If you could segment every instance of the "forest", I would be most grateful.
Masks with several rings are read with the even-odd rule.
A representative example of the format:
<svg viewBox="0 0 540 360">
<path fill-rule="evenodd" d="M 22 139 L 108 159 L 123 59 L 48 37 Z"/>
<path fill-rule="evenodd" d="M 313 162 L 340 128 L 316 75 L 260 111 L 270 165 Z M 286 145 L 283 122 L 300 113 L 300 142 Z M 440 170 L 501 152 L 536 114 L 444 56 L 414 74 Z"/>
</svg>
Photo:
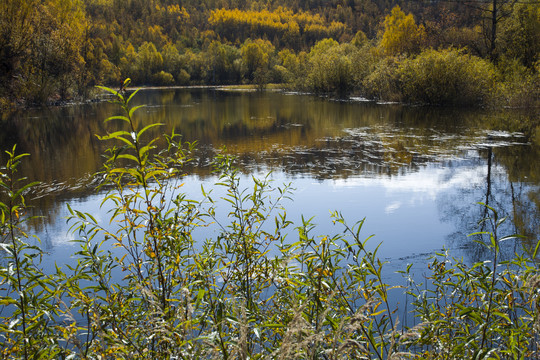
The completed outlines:
<svg viewBox="0 0 540 360">
<path fill-rule="evenodd" d="M 257 1 L 235 0 L 5 0 L 0 3 L 0 108 L 88 99 L 94 86 L 100 84 L 118 87 L 123 79 L 130 77 L 136 86 L 209 85 L 251 84 L 263 88 L 270 82 L 290 89 L 343 96 L 354 94 L 377 100 L 424 104 L 453 105 L 488 105 L 518 107 L 537 106 L 539 96 L 540 4 L 532 0 L 391 1 L 387 0 L 265 0 Z"/>
</svg>

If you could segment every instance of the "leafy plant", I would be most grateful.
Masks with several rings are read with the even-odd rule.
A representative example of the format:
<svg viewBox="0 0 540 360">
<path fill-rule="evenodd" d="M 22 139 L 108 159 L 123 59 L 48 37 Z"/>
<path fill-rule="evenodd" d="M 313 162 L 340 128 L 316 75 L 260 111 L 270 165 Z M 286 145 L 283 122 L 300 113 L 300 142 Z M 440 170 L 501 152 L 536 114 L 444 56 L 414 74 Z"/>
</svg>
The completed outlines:
<svg viewBox="0 0 540 360">
<path fill-rule="evenodd" d="M 8 158 L 6 166 L 0 169 L 0 184 L 1 194 L 5 198 L 4 202 L 0 202 L 0 244 L 5 265 L 0 267 L 0 305 L 3 310 L 0 323 L 0 343 L 3 349 L 0 354 L 4 357 L 29 359 L 35 357 L 52 358 L 63 352 L 53 334 L 59 329 L 56 321 L 61 303 L 56 286 L 52 278 L 44 274 L 39 265 L 43 253 L 39 246 L 32 245 L 27 242 L 28 236 L 23 229 L 24 222 L 30 219 L 25 216 L 26 211 L 25 192 L 37 183 L 27 183 L 25 178 L 17 178 L 17 171 L 19 164 L 27 154 L 16 154 L 16 145 L 10 151 L 6 151 Z"/>
<path fill-rule="evenodd" d="M 499 261 L 500 243 L 515 238 L 515 236 L 500 236 L 497 231 L 507 218 L 500 218 L 494 208 L 483 205 L 489 210 L 490 216 L 482 220 L 490 226 L 492 230 L 473 234 L 482 237 L 476 241 L 487 247 L 492 253 L 492 259 L 467 266 L 462 260 L 450 258 L 447 253 L 436 254 L 429 266 L 432 273 L 426 280 L 429 284 L 426 290 L 421 290 L 419 286 L 413 285 L 409 292 L 415 299 L 413 303 L 415 313 L 425 325 L 417 345 L 427 346 L 429 358 L 460 359 L 464 358 L 485 359 L 499 358 L 506 359 L 528 359 L 538 355 L 538 294 L 537 290 L 539 275 L 538 265 L 535 260 L 538 252 L 538 245 L 532 254 L 517 255 L 512 261 Z"/>
<path fill-rule="evenodd" d="M 483 59 L 466 54 L 462 51 L 453 49 L 437 50 L 430 49 L 424 51 L 414 58 L 401 61 L 398 71 L 402 85 L 402 93 L 406 101 L 416 103 L 444 105 L 470 105 L 485 104 L 490 99 L 495 82 L 495 70 L 491 63 Z"/>
</svg>

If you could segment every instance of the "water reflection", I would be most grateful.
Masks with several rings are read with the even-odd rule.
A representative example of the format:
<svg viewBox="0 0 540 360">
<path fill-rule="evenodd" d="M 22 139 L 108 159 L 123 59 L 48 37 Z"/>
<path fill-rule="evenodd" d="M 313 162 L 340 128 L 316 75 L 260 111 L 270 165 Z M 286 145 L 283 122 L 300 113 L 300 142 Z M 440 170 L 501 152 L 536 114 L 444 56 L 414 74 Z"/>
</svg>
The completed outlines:
<svg viewBox="0 0 540 360">
<path fill-rule="evenodd" d="M 252 93 L 202 89 L 185 90 L 149 90 L 140 92 L 136 103 L 148 105 L 136 117 L 139 126 L 154 122 L 164 123 L 163 131 L 181 133 L 185 141 L 198 141 L 198 160 L 186 182 L 194 184 L 193 193 L 204 183 L 213 183 L 210 164 L 216 150 L 223 146 L 238 157 L 240 169 L 247 174 L 274 171 L 277 181 L 292 181 L 297 189 L 291 212 L 326 219 L 329 210 L 340 209 L 352 219 L 367 217 L 368 230 L 376 234 L 390 258 L 416 256 L 447 246 L 459 250 L 473 262 L 487 255 L 465 235 L 478 230 L 477 222 L 485 213 L 475 202 L 487 202 L 512 219 L 504 232 L 516 232 L 527 235 L 525 246 L 532 246 L 539 235 L 539 147 L 528 144 L 526 138 L 509 125 L 518 123 L 520 114 L 499 113 L 495 114 L 480 110 L 462 110 L 438 108 L 416 108 L 360 102 L 333 101 L 317 97 L 275 93 Z M 33 154 L 20 171 L 30 179 L 42 181 L 43 185 L 35 191 L 34 212 L 44 217 L 31 224 L 51 251 L 68 239 L 64 220 L 66 203 L 98 210 L 99 196 L 94 194 L 95 179 L 92 175 L 101 167 L 101 156 L 107 145 L 98 141 L 94 135 L 118 129 L 122 124 L 112 122 L 104 124 L 102 120 L 119 112 L 112 104 L 102 102 L 66 107 L 23 111 L 2 120 L 0 140 L 4 149 L 17 142 L 19 150 Z M 512 254 L 514 249 L 512 244 L 507 253 Z"/>
</svg>

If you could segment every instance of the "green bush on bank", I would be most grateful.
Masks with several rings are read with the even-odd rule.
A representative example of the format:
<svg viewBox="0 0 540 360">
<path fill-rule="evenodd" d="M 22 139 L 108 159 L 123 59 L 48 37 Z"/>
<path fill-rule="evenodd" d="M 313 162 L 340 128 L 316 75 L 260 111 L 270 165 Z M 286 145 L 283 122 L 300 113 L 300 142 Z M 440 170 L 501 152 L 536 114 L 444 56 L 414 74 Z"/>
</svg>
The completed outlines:
<svg viewBox="0 0 540 360">
<path fill-rule="evenodd" d="M 495 95 L 493 101 L 495 106 L 501 106 L 515 108 L 532 108 L 540 106 L 540 60 L 536 65 L 535 69 L 531 69 L 521 64 L 519 60 L 515 58 L 502 57 L 499 61 L 497 66 L 500 76 Z"/>
<path fill-rule="evenodd" d="M 398 71 L 400 58 L 390 57 L 384 57 L 376 64 L 373 72 L 366 76 L 362 82 L 365 96 L 372 99 L 383 101 L 402 101 L 403 95 L 401 91 L 401 84 Z"/>
<path fill-rule="evenodd" d="M 114 95 L 125 113 L 106 120 L 123 123 L 125 129 L 99 137 L 105 141 L 112 141 L 101 176 L 106 195 L 102 203 L 113 206 L 108 220 L 103 223 L 92 215 L 70 208 L 73 233 L 80 247 L 75 265 L 47 273 L 40 267 L 41 249 L 27 245 L 24 230 L 25 190 L 32 186 L 17 178 L 17 169 L 24 156 L 8 151 L 8 163 L 0 170 L 0 236 L 4 258 L 0 266 L 0 358 L 160 359 L 388 359 L 392 358 L 439 359 L 533 358 L 539 356 L 539 270 L 536 245 L 529 257 L 521 256 L 506 264 L 499 260 L 499 243 L 510 238 L 498 234 L 502 221 L 493 209 L 487 209 L 492 215 L 483 220 L 491 231 L 477 234 L 491 252 L 492 260 L 468 266 L 441 253 L 430 262 L 426 285 L 415 283 L 409 267 L 402 272 L 409 281 L 407 287 L 394 287 L 383 280 L 384 263 L 377 257 L 377 249 L 361 236 L 363 220 L 351 227 L 338 212 L 331 214 L 337 229 L 335 235 L 318 235 L 309 219 L 292 225 L 282 204 L 291 196 L 290 185 L 275 187 L 268 177 L 254 180 L 251 189 L 243 188 L 232 158 L 218 154 L 214 165 L 220 177 L 216 186 L 225 187 L 224 201 L 219 203 L 210 189 L 202 189 L 204 201 L 188 200 L 181 191 L 185 165 L 192 161 L 193 144 L 180 143 L 176 134 L 165 136 L 166 147 L 157 150 L 155 139 L 145 143 L 145 133 L 159 123 L 136 129 L 136 109 L 128 105 L 133 95 L 106 89 Z M 392 295 L 405 290 L 413 299 L 413 312 L 420 322 L 410 329 L 399 325 L 400 310 L 391 304 Z M 214 223 L 220 228 L 215 236 L 203 240 L 198 230 Z M 218 212 L 229 215 L 226 224 L 219 220 Z M 295 235 L 284 236 L 296 224 Z"/>
<path fill-rule="evenodd" d="M 374 46 L 364 43 L 360 48 L 349 44 L 341 44 L 331 39 L 326 39 L 317 43 L 308 55 L 306 60 L 309 66 L 299 66 L 282 78 L 294 87 L 318 93 L 337 94 L 341 95 L 355 93 L 379 101 L 394 101 L 417 104 L 458 106 L 529 107 L 537 107 L 540 93 L 540 78 L 536 69 L 530 69 L 520 64 L 518 60 L 502 58 L 496 67 L 492 62 L 469 54 L 463 49 L 427 49 L 416 55 L 387 56 L 379 54 Z"/>
<path fill-rule="evenodd" d="M 437 50 L 430 49 L 424 51 L 414 58 L 407 58 L 400 62 L 398 72 L 402 86 L 402 92 L 403 98 L 406 102 L 415 103 L 443 105 L 480 105 L 485 104 L 489 101 L 495 86 L 496 74 L 494 66 L 486 60 L 466 54 L 462 51 L 453 49 Z"/>
</svg>

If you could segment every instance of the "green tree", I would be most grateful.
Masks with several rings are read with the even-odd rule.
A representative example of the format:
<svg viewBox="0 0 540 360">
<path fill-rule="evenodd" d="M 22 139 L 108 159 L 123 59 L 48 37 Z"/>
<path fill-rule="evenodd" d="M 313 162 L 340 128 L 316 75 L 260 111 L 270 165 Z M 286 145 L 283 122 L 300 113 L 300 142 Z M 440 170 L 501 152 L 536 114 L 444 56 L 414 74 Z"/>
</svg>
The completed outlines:
<svg viewBox="0 0 540 360">
<path fill-rule="evenodd" d="M 237 60 L 241 57 L 238 49 L 232 46 L 221 43 L 213 40 L 206 51 L 207 57 L 207 75 L 209 83 L 218 84 L 235 83 L 239 81 L 240 77 L 240 72 L 239 65 Z M 261 66 L 264 64 L 256 64 Z M 259 55 L 258 53 L 253 56 Z"/>
<path fill-rule="evenodd" d="M 0 96 L 14 96 L 17 91 L 14 87 L 15 85 L 14 77 L 21 72 L 21 68 L 29 55 L 28 50 L 32 41 L 36 20 L 39 14 L 36 10 L 37 0 L 4 0 L 0 2 Z"/>
<path fill-rule="evenodd" d="M 358 49 L 350 44 L 340 44 L 336 41 L 332 39 L 325 39 L 316 43 L 311 50 L 309 54 L 309 69 L 307 81 L 308 87 L 314 91 L 327 93 L 334 92 L 341 94 L 347 93 L 352 89 L 353 83 L 353 78 L 351 54 Z"/>
<path fill-rule="evenodd" d="M 163 58 L 161 54 L 157 51 L 156 46 L 150 42 L 146 42 L 142 44 L 137 53 L 136 63 L 138 74 L 137 80 L 141 82 L 147 82 L 151 81 L 153 74 L 157 73 L 162 70 L 163 64 Z"/>
<path fill-rule="evenodd" d="M 253 41 L 249 39 L 242 45 L 240 51 L 241 51 L 243 66 L 244 66 L 245 76 L 249 81 L 254 81 L 255 73 L 257 70 L 260 77 L 262 73 L 267 72 L 269 68 L 270 58 L 274 54 L 275 50 L 274 46 L 267 40 L 258 39 Z"/>
<path fill-rule="evenodd" d="M 540 4 L 536 3 L 520 3 L 516 4 L 510 17 L 501 23 L 499 41 L 500 53 L 509 58 L 513 59 L 517 59 L 524 65 L 529 68 L 533 68 L 535 63 L 540 59 Z"/>
<path fill-rule="evenodd" d="M 53 0 L 45 2 L 16 0 L 7 0 L 0 4 L 0 71 L 3 82 L 4 92 L 17 97 L 24 97 L 31 101 L 44 102 L 54 94 L 58 94 L 64 99 L 75 85 L 83 68 L 84 61 L 79 50 L 83 47 L 84 34 L 86 26 L 86 18 L 82 1 Z"/>
</svg>

